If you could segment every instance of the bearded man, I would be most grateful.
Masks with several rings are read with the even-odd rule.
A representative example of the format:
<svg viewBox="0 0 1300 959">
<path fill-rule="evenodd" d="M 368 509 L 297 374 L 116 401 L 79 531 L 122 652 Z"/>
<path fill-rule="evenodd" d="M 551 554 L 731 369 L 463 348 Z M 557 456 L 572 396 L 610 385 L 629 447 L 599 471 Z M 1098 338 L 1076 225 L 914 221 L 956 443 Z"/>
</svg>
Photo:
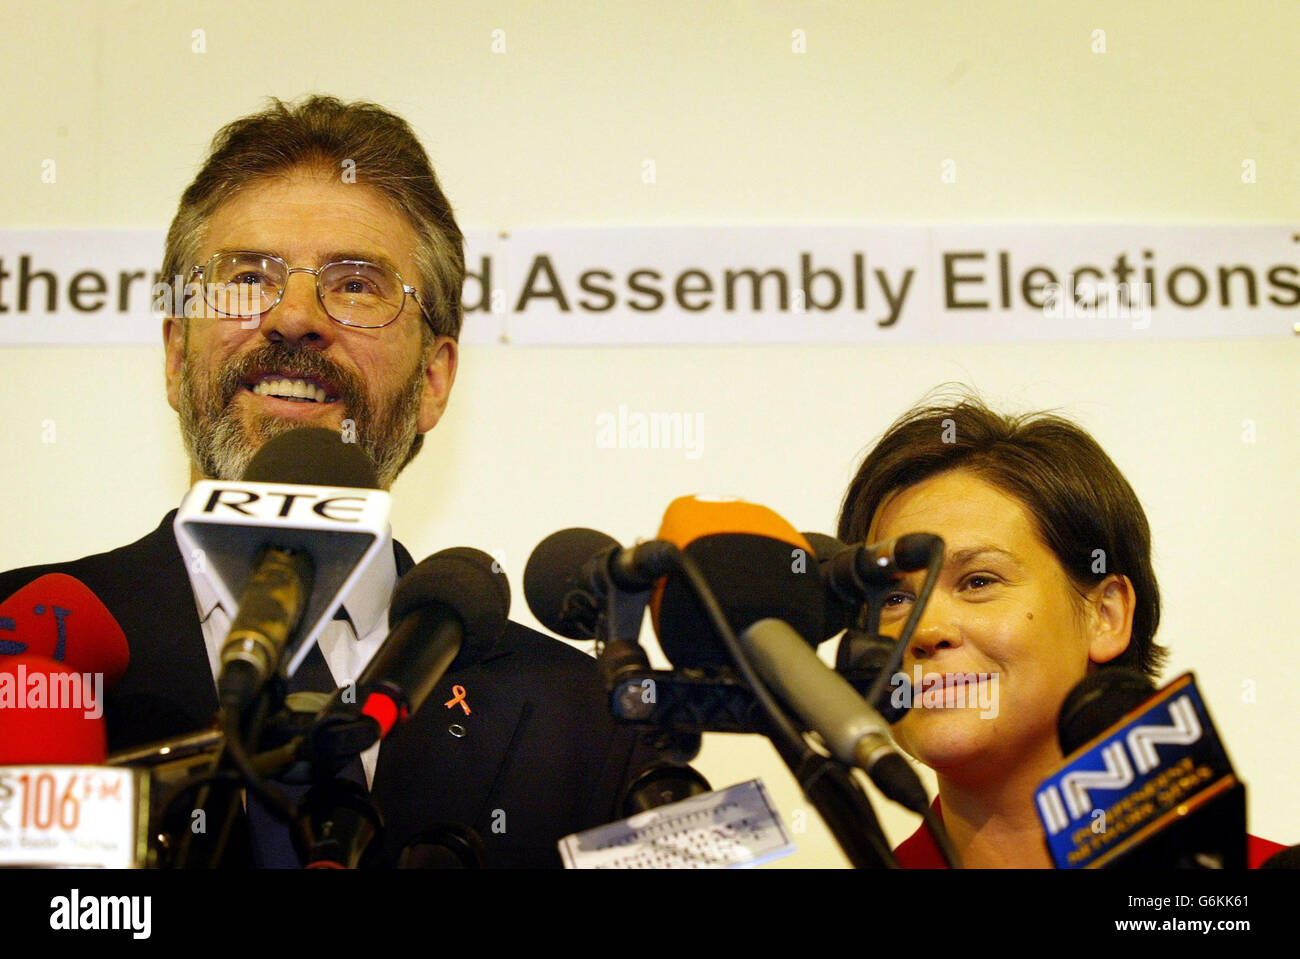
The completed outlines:
<svg viewBox="0 0 1300 959">
<path fill-rule="evenodd" d="M 167 236 L 163 270 L 184 292 L 163 322 L 167 400 L 177 413 L 194 480 L 236 480 L 266 440 L 306 424 L 346 433 L 370 457 L 382 488 L 388 489 L 445 411 L 457 370 L 464 260 L 462 235 L 425 153 L 406 121 L 375 105 L 317 96 L 238 119 L 216 134 L 208 160 L 185 192 Z M 485 865 L 558 866 L 557 839 L 619 817 L 619 795 L 649 757 L 634 735 L 612 723 L 592 658 L 512 621 L 493 648 L 443 677 L 420 713 L 362 756 L 366 782 L 387 823 L 380 862 L 393 866 L 407 844 L 435 827 L 470 828 L 482 839 Z M 126 633 L 131 653 L 127 672 L 106 697 L 109 749 L 120 750 L 210 726 L 217 708 L 218 657 L 232 618 L 199 565 L 186 563 L 173 530 L 174 510 L 155 531 L 129 546 L 79 560 L 0 573 L 0 598 L 47 572 L 65 572 L 82 581 L 103 601 Z M 366 569 L 294 678 L 322 692 L 355 681 L 387 635 L 387 607 L 397 580 L 414 562 L 395 540 Z M 286 843 L 254 825 L 250 862 L 265 866 L 298 865 Z"/>
</svg>

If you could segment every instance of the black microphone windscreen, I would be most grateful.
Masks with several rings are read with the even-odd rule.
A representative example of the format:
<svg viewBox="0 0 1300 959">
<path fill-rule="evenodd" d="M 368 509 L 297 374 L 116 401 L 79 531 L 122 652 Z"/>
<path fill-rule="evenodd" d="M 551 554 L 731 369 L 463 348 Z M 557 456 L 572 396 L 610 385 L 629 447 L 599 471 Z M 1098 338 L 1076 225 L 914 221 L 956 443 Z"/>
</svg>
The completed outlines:
<svg viewBox="0 0 1300 959">
<path fill-rule="evenodd" d="M 1144 674 L 1124 667 L 1103 666 L 1088 675 L 1076 685 L 1065 699 L 1058 717 L 1058 739 L 1063 753 L 1068 756 L 1118 722 L 1124 715 L 1145 703 L 1156 691 L 1154 684 Z"/>
<path fill-rule="evenodd" d="M 828 581 L 825 591 L 826 604 L 824 614 L 823 639 L 828 639 L 848 627 L 855 619 L 859 604 L 845 599 L 836 593 Z M 850 547 L 834 537 L 826 534 L 813 532 L 803 532 L 802 535 L 814 549 L 816 562 L 824 564 Z"/>
<path fill-rule="evenodd" d="M 895 542 L 894 557 L 896 566 L 903 571 L 927 569 L 931 554 L 939 538 L 929 533 L 914 533 L 902 536 Z"/>
<path fill-rule="evenodd" d="M 546 629 L 570 639 L 589 639 L 594 625 L 595 608 L 578 609 L 573 600 L 583 601 L 591 585 L 583 581 L 583 570 L 587 562 L 600 553 L 618 548 L 618 542 L 607 534 L 589 528 L 569 528 L 549 535 L 532 551 L 524 571 L 525 598 L 531 612 Z"/>
<path fill-rule="evenodd" d="M 390 606 L 389 617 L 390 628 L 394 628 L 408 615 L 426 605 L 439 604 L 452 609 L 463 623 L 465 646 L 493 641 L 500 637 L 507 623 L 510 604 L 510 591 L 507 576 L 487 553 L 470 547 L 455 547 L 433 554 L 408 571 L 397 584 Z"/>
<path fill-rule="evenodd" d="M 267 441 L 253 457 L 242 477 L 245 481 L 355 488 L 378 488 L 379 483 L 374 464 L 356 443 L 345 442 L 340 432 L 319 427 L 301 427 Z"/>
<path fill-rule="evenodd" d="M 762 618 L 781 618 L 813 646 L 825 638 L 827 598 L 825 586 L 815 564 L 792 563 L 792 545 L 784 540 L 743 532 L 726 532 L 701 536 L 690 542 L 682 552 L 692 557 L 701 569 L 732 629 L 738 634 Z M 657 632 L 661 649 L 676 668 L 729 665 L 731 659 L 708 618 L 687 583 L 671 577 L 665 586 L 659 609 Z"/>
<path fill-rule="evenodd" d="M 801 534 L 813 548 L 817 560 L 823 562 L 829 560 L 838 553 L 848 548 L 844 543 L 832 536 L 822 533 L 805 531 Z"/>
</svg>

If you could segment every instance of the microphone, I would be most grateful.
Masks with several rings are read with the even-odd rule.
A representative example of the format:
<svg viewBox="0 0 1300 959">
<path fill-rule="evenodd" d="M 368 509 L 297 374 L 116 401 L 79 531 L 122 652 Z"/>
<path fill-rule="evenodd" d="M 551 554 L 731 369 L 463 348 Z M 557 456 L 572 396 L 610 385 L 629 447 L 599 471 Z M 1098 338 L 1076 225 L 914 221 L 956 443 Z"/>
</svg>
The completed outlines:
<svg viewBox="0 0 1300 959">
<path fill-rule="evenodd" d="M 832 755 L 842 763 L 864 770 L 887 797 L 922 816 L 929 809 L 929 798 L 912 768 L 894 748 L 885 721 L 843 677 L 825 665 L 802 637 L 779 619 L 764 619 L 752 625 L 739 636 L 752 665 L 764 683 L 776 693 L 810 729 L 818 733 Z"/>
<path fill-rule="evenodd" d="M 25 585 L 0 604 L 0 657 L 26 654 L 46 657 L 76 672 L 102 675 L 104 685 L 110 689 L 125 674 L 129 659 L 129 648 L 124 632 L 111 613 L 94 592 L 78 579 L 63 573 L 47 573 Z"/>
<path fill-rule="evenodd" d="M 356 683 L 365 697 L 361 712 L 377 721 L 381 736 L 386 736 L 396 723 L 417 712 L 441 678 L 456 664 L 475 663 L 505 632 L 511 599 L 508 579 L 488 554 L 474 548 L 456 547 L 435 553 L 404 574 L 396 588 L 389 612 L 390 632 Z"/>
<path fill-rule="evenodd" d="M 781 516 L 763 506 L 732 499 L 712 499 L 688 496 L 672 501 L 665 513 L 658 538 L 675 544 L 704 582 L 698 583 L 695 574 L 667 578 L 657 586 L 651 601 L 652 620 L 663 651 L 679 671 L 729 665 L 733 660 L 695 588 L 707 588 L 716 603 L 710 608 L 732 633 L 742 633 L 760 620 L 777 619 L 810 647 L 826 637 L 825 586 L 817 563 L 807 563 L 813 546 Z M 735 664 L 765 716 L 765 732 L 855 867 L 896 865 L 866 795 L 846 770 L 814 752 L 772 698 L 746 657 L 742 640 Z"/>
<path fill-rule="evenodd" d="M 1245 794 L 1211 720 L 1192 673 L 1183 674 L 1153 695 L 1151 683 L 1141 674 L 1118 667 L 1103 667 L 1086 676 L 1067 697 L 1058 720 L 1058 736 L 1067 758 L 1036 790 L 1035 803 L 1046 832 L 1049 851 L 1058 868 L 1245 868 L 1247 861 Z"/>
<path fill-rule="evenodd" d="M 671 544 L 655 540 L 624 548 L 612 537 L 602 532 L 585 528 L 570 528 L 548 535 L 531 553 L 524 571 L 524 592 L 530 611 L 549 630 L 565 638 L 583 640 L 595 638 L 603 603 L 612 589 L 630 593 L 645 592 L 674 569 L 675 549 Z M 640 624 L 639 609 L 635 626 Z"/>
<path fill-rule="evenodd" d="M 320 781 L 312 786 L 299 804 L 292 838 L 295 851 L 307 869 L 322 868 L 357 869 L 369 849 L 383 832 L 383 816 L 364 787 L 350 779 L 334 778 Z"/>
<path fill-rule="evenodd" d="M 647 767 L 623 790 L 620 805 L 623 817 L 628 818 L 661 806 L 685 800 L 693 796 L 709 792 L 713 789 L 705 777 L 688 764 L 660 762 Z"/>
<path fill-rule="evenodd" d="M 107 754 L 107 734 L 102 712 L 102 682 L 94 683 L 88 676 L 74 671 L 65 664 L 44 656 L 23 653 L 0 657 L 0 766 L 37 765 L 103 765 Z"/>
<path fill-rule="evenodd" d="M 901 573 L 927 569 L 936 553 L 943 551 L 943 540 L 930 533 L 910 533 L 873 544 L 844 545 L 828 536 L 817 554 L 832 592 L 847 602 L 858 605 L 871 593 L 895 582 Z M 820 550 L 832 550 L 833 544 L 841 547 L 825 557 Z"/>
<path fill-rule="evenodd" d="M 404 845 L 397 863 L 398 869 L 476 869 L 483 868 L 485 849 L 481 836 L 473 828 L 453 823 L 442 823 L 422 831 Z"/>
<path fill-rule="evenodd" d="M 243 708 L 272 675 L 280 671 L 292 675 L 349 590 L 380 549 L 387 533 L 392 498 L 379 489 L 373 464 L 360 448 L 327 429 L 308 427 L 293 430 L 271 440 L 257 452 L 240 482 L 202 480 L 189 491 L 176 517 L 177 536 L 188 556 L 201 564 L 226 608 L 236 610 L 221 656 L 222 667 L 218 685 L 224 697 Z"/>
<path fill-rule="evenodd" d="M 1058 741 L 1064 755 L 1070 755 L 1083 747 L 1101 733 L 1141 706 L 1156 693 L 1156 686 L 1146 675 L 1128 668 L 1109 667 L 1098 669 L 1089 674 L 1072 689 L 1062 705 L 1057 722 Z"/>
<path fill-rule="evenodd" d="M 808 554 L 817 555 L 807 540 L 784 519 L 766 507 L 738 500 L 688 496 L 675 499 L 665 512 L 659 535 L 695 561 L 704 574 L 733 630 L 739 633 L 762 618 L 784 619 L 795 631 L 814 643 L 826 638 L 825 587 L 816 563 L 807 563 Z M 681 578 L 673 577 L 659 583 L 651 600 L 652 621 L 664 655 L 678 668 L 729 665 L 730 659 L 693 592 Z"/>
</svg>

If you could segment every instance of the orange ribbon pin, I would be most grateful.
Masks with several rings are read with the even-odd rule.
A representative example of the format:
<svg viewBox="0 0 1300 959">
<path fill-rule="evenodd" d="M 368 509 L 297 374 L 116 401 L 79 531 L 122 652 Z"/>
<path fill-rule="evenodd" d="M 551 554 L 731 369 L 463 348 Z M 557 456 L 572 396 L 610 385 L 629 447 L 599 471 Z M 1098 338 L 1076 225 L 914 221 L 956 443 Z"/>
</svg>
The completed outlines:
<svg viewBox="0 0 1300 959">
<path fill-rule="evenodd" d="M 467 716 L 472 712 L 466 700 L 466 691 L 463 686 L 458 685 L 454 685 L 452 690 L 455 697 L 444 704 L 448 709 L 459 704 Z"/>
</svg>

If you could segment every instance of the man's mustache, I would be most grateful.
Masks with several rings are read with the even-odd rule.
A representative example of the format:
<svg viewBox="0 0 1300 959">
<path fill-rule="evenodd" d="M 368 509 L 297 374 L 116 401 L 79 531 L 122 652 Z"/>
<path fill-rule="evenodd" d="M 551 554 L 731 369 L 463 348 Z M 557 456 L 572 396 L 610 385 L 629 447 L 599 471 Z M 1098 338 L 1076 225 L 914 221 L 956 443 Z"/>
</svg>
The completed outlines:
<svg viewBox="0 0 1300 959">
<path fill-rule="evenodd" d="M 266 344 L 229 361 L 220 371 L 216 385 L 223 406 L 228 405 L 252 375 L 260 371 L 275 371 L 289 378 L 314 379 L 331 383 L 336 390 L 338 399 L 350 408 L 356 406 L 357 400 L 365 398 L 364 389 L 359 376 L 324 357 L 319 351 L 307 349 L 290 349 L 277 344 Z"/>
</svg>

